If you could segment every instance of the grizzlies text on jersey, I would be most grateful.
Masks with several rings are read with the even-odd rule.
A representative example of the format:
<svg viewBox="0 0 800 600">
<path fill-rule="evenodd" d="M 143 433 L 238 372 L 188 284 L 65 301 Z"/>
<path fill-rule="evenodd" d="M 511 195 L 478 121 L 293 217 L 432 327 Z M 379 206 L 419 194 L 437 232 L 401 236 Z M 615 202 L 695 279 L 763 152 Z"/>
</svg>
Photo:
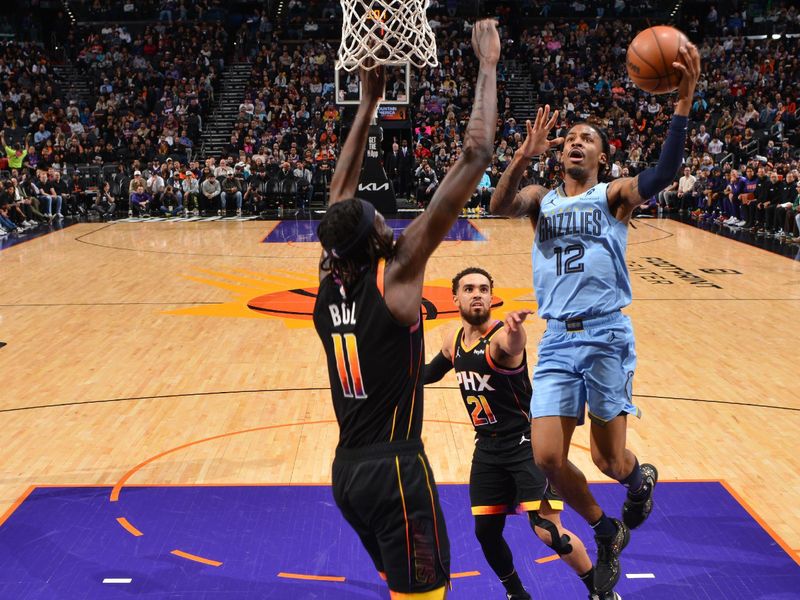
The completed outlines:
<svg viewBox="0 0 800 600">
<path fill-rule="evenodd" d="M 578 196 L 568 197 L 563 195 L 563 187 L 548 192 L 541 202 L 532 254 L 533 276 L 539 316 L 546 319 L 590 318 L 619 310 L 630 303 L 632 295 L 625 254 L 627 243 L 627 225 L 619 221 L 611 214 L 608 204 L 606 183 L 600 183 Z"/>
</svg>

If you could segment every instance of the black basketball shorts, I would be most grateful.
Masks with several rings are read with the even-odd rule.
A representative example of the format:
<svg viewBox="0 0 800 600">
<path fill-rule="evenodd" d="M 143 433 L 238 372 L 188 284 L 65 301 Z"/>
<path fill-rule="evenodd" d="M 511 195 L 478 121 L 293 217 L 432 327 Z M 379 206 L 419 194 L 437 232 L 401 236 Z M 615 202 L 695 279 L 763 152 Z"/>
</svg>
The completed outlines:
<svg viewBox="0 0 800 600">
<path fill-rule="evenodd" d="M 337 449 L 332 471 L 333 491 L 335 501 L 345 519 L 357 533 L 379 572 L 386 580 L 390 590 L 403 593 L 427 592 L 439 588 L 449 583 L 450 563 L 449 541 L 432 472 L 420 440 L 411 440 L 376 445 L 355 449 Z"/>
<path fill-rule="evenodd" d="M 474 453 L 470 476 L 470 499 L 473 515 L 513 514 L 517 512 L 526 512 L 540 509 L 542 501 L 546 500 L 553 510 L 563 510 L 563 501 L 551 487 L 546 476 L 535 464 L 530 440 L 522 436 L 518 436 L 513 440 L 515 445 L 509 447 L 508 440 L 498 440 L 498 444 L 493 444 L 493 440 L 479 440 Z"/>
</svg>

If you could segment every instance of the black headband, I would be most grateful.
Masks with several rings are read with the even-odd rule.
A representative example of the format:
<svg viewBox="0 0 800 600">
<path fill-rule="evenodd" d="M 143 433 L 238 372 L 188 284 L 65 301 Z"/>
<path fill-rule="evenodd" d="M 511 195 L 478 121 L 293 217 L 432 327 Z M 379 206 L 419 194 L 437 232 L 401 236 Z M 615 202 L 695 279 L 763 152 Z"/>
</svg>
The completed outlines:
<svg viewBox="0 0 800 600">
<path fill-rule="evenodd" d="M 349 238 L 343 241 L 338 245 L 330 249 L 330 253 L 337 259 L 346 258 L 355 249 L 361 246 L 363 242 L 373 228 L 376 212 L 374 205 L 363 200 L 359 199 L 361 206 L 361 215 L 360 220 L 355 230 Z"/>
</svg>

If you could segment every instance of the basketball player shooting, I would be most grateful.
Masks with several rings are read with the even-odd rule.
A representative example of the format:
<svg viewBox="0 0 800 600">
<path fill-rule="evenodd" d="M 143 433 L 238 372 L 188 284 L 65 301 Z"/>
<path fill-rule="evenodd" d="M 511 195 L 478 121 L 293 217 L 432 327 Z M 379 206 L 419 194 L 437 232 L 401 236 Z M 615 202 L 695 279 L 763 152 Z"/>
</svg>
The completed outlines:
<svg viewBox="0 0 800 600">
<path fill-rule="evenodd" d="M 470 267 L 457 274 L 452 281 L 454 302 L 460 313 L 461 327 L 444 331 L 442 349 L 425 369 L 425 384 L 438 381 L 451 369 L 455 370 L 462 398 L 475 430 L 475 446 L 470 473 L 469 490 L 476 535 L 487 561 L 505 587 L 508 600 L 531 600 L 514 566 L 512 553 L 503 535 L 507 514 L 515 514 L 517 507 L 527 513 L 530 525 L 536 535 L 576 572 L 589 591 L 589 600 L 621 600 L 617 593 L 595 594 L 592 564 L 582 540 L 561 525 L 560 514 L 564 502 L 549 485 L 547 478 L 531 459 L 530 418 L 531 387 L 525 349 L 527 338 L 524 322 L 531 310 L 509 312 L 503 321 L 490 319 L 493 281 L 489 273 L 477 267 Z"/>
<path fill-rule="evenodd" d="M 326 352 L 333 404 L 340 432 L 332 473 L 334 498 L 343 516 L 357 533 L 394 598 L 444 599 L 449 577 L 449 543 L 431 470 L 422 445 L 424 343 L 421 310 L 422 288 L 426 264 L 470 198 L 491 159 L 496 122 L 496 68 L 501 48 L 495 22 L 485 19 L 474 25 L 471 44 L 480 62 L 474 102 L 462 154 L 435 193 L 429 206 L 393 243 L 393 232 L 372 205 L 355 197 L 369 127 L 384 89 L 383 67 L 361 71 L 363 97 L 331 183 L 330 205 L 317 230 L 323 249 L 320 264 L 320 285 L 314 311 L 314 324 Z"/>
<path fill-rule="evenodd" d="M 634 208 L 670 184 L 681 166 L 692 99 L 701 70 L 699 52 L 691 43 L 680 49 L 680 60 L 671 65 L 682 73 L 675 110 L 657 165 L 636 175 L 604 183 L 598 181 L 610 162 L 608 136 L 593 123 L 576 123 L 564 138 L 546 139 L 557 119 L 557 110 L 551 119 L 549 106 L 538 110 L 535 124 L 527 123 L 528 135 L 496 187 L 489 206 L 493 214 L 529 217 L 536 232 L 532 254 L 534 284 L 540 317 L 548 321 L 533 376 L 532 436 L 535 459 L 562 496 L 594 529 L 598 552 L 594 578 L 598 593 L 610 592 L 620 577 L 619 556 L 629 541 L 629 530 L 640 526 L 650 514 L 658 475 L 654 465 L 639 464 L 637 457 L 626 447 L 627 414 L 641 415 L 632 402 L 632 381 L 636 360 L 631 320 L 619 311 L 631 302 L 631 287 L 625 259 L 628 223 Z M 589 490 L 585 477 L 568 459 L 569 445 L 576 425 L 582 424 L 587 403 L 591 422 L 591 456 L 600 471 L 628 488 L 621 521 L 607 517 Z M 553 191 L 534 184 L 517 191 L 523 173 L 533 159 L 562 144 L 563 184 Z"/>
</svg>

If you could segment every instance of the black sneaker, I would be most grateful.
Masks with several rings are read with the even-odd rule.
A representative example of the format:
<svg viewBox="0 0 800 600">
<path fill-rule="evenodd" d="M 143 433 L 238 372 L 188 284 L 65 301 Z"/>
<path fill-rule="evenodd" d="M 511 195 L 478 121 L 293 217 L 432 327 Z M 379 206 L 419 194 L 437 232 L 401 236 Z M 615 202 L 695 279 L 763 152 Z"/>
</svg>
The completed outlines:
<svg viewBox="0 0 800 600">
<path fill-rule="evenodd" d="M 603 599 L 603 594 L 611 592 L 619 580 L 621 572 L 619 561 L 619 556 L 630 540 L 630 532 L 627 526 L 617 519 L 612 519 L 617 528 L 617 532 L 611 536 L 595 536 L 597 548 L 597 560 L 594 573 L 594 586 L 597 594 Z"/>
<path fill-rule="evenodd" d="M 631 499 L 630 490 L 622 508 L 622 520 L 629 529 L 634 529 L 641 525 L 649 516 L 653 507 L 653 492 L 658 480 L 658 474 L 657 469 L 653 465 L 645 463 L 640 466 L 644 483 L 648 488 L 647 496 L 644 499 L 638 500 Z"/>
<path fill-rule="evenodd" d="M 593 593 L 589 594 L 589 600 L 622 600 L 622 598 L 616 591 L 611 591 L 603 594 Z"/>
<path fill-rule="evenodd" d="M 506 594 L 507 600 L 532 600 L 531 595 L 526 592 L 525 591 L 524 595 L 518 594 L 514 594 L 508 593 Z"/>
</svg>

